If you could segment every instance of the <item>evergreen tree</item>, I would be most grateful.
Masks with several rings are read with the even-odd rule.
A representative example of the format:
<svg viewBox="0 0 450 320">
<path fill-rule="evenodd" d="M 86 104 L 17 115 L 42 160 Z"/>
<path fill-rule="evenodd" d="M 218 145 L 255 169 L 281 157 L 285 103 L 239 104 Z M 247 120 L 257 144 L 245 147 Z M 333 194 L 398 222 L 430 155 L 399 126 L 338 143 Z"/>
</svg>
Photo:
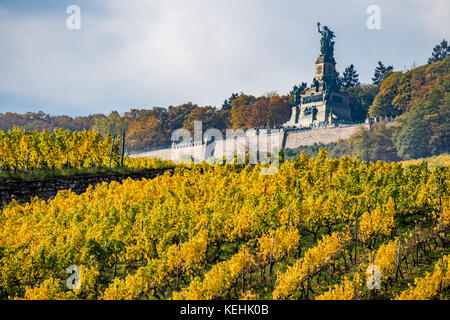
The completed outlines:
<svg viewBox="0 0 450 320">
<path fill-rule="evenodd" d="M 433 50 L 432 56 L 428 59 L 428 64 L 432 64 L 431 63 L 443 60 L 446 56 L 450 54 L 450 46 L 446 40 L 444 40 L 446 39 L 442 40 L 440 44 L 436 45 Z"/>
<path fill-rule="evenodd" d="M 353 64 L 352 64 L 348 67 L 347 67 L 343 73 L 343 77 L 340 79 L 340 83 L 343 88 L 348 88 L 358 86 L 360 86 L 359 77 L 359 76 Z"/>
<path fill-rule="evenodd" d="M 222 106 L 222 109 L 225 110 L 231 110 L 232 106 L 231 104 L 233 100 L 237 98 L 239 95 L 236 93 L 232 93 L 231 97 L 225 100 Z"/>
<path fill-rule="evenodd" d="M 305 82 L 303 82 L 299 85 L 294 85 L 293 89 L 290 91 L 289 96 L 289 104 L 291 107 L 295 106 L 299 104 L 299 101 L 296 101 L 296 95 L 298 99 L 301 93 L 306 89 L 307 85 L 307 83 Z"/>
<path fill-rule="evenodd" d="M 379 86 L 371 84 L 354 87 L 342 89 L 342 91 L 349 94 L 349 102 L 351 110 L 352 119 L 355 121 L 363 121 L 366 119 L 370 106 L 372 105 L 376 95 L 379 93 Z"/>
<path fill-rule="evenodd" d="M 396 144 L 399 156 L 407 160 L 427 157 L 431 155 L 430 144 L 432 133 L 429 121 L 426 116 L 430 113 L 431 104 L 427 106 L 418 106 L 409 112 L 404 123 L 396 137 Z"/>
<path fill-rule="evenodd" d="M 378 86 L 381 85 L 382 81 L 388 76 L 393 69 L 393 66 L 391 66 L 385 67 L 381 61 L 380 62 L 379 60 L 378 65 L 375 70 L 374 76 L 372 79 L 373 83 Z"/>
</svg>

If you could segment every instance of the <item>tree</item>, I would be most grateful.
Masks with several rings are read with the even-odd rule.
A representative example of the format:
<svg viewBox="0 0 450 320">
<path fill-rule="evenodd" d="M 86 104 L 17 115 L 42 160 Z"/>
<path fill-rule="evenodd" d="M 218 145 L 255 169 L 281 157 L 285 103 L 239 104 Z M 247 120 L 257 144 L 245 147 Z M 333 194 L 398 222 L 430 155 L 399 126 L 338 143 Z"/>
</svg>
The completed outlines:
<svg viewBox="0 0 450 320">
<path fill-rule="evenodd" d="M 109 133 L 114 137 L 118 136 L 125 132 L 126 132 L 128 124 L 126 119 L 120 116 L 117 111 L 113 111 L 108 117 L 96 119 L 95 123 L 92 129 L 93 130 L 100 133 L 105 137 Z"/>
<path fill-rule="evenodd" d="M 229 121 L 229 116 L 230 112 L 227 110 L 218 110 L 214 107 L 210 106 L 203 107 L 198 107 L 191 112 L 186 120 L 183 125 L 183 127 L 193 133 L 194 129 L 194 121 L 202 121 L 202 130 L 207 130 L 211 128 L 220 130 L 224 133 Z"/>
<path fill-rule="evenodd" d="M 352 117 L 355 121 L 364 121 L 367 116 L 369 108 L 372 104 L 375 98 L 379 91 L 379 87 L 370 83 L 369 85 L 365 85 L 347 88 L 344 88 L 342 91 L 349 94 L 350 105 Z"/>
<path fill-rule="evenodd" d="M 369 161 L 375 161 L 379 160 L 388 162 L 393 161 L 397 161 L 398 159 L 395 146 L 392 140 L 393 130 L 387 127 L 385 123 L 382 122 L 374 124 L 370 130 L 365 129 L 364 127 L 360 127 L 346 142 L 348 148 L 350 149 L 353 156 L 359 156 L 360 160 Z"/>
<path fill-rule="evenodd" d="M 450 95 L 448 92 L 442 102 L 438 94 L 431 96 L 427 102 L 417 106 L 410 111 L 406 113 L 404 118 L 399 121 L 403 124 L 395 139 L 400 156 L 406 159 L 411 159 L 441 154 L 442 153 L 448 153 L 448 148 L 450 141 L 450 125 L 448 121 L 450 114 Z M 447 90 L 450 89 L 450 80 L 443 85 Z"/>
<path fill-rule="evenodd" d="M 199 107 L 197 105 L 190 102 L 177 106 L 169 106 L 167 116 L 167 121 L 165 124 L 166 129 L 166 133 L 170 136 L 173 131 L 182 128 L 183 124 L 188 118 L 192 111 Z"/>
<path fill-rule="evenodd" d="M 290 119 L 291 113 L 289 101 L 289 96 L 282 96 L 276 95 L 271 98 L 269 103 L 270 113 L 270 125 L 272 126 L 281 125 Z"/>
<path fill-rule="evenodd" d="M 252 96 L 241 95 L 240 97 L 233 101 L 233 107 L 231 113 L 231 123 L 233 129 L 246 129 L 270 125 L 268 126 L 280 125 L 289 119 L 290 115 L 289 96 L 280 96 L 274 93 L 269 94 L 256 98 Z"/>
<path fill-rule="evenodd" d="M 436 155 L 449 152 L 450 138 L 450 122 L 447 120 L 450 119 L 450 81 L 447 81 L 443 86 L 446 92 L 445 97 L 443 101 L 437 101 L 432 98 L 430 103 L 434 107 L 433 113 L 427 116 L 430 122 L 432 133 L 430 141 L 431 151 L 433 155 Z"/>
<path fill-rule="evenodd" d="M 358 86 L 360 86 L 359 77 L 359 76 L 353 64 L 350 65 L 350 66 L 346 68 L 341 79 L 340 78 L 340 83 L 343 88 L 348 88 Z"/>
<path fill-rule="evenodd" d="M 271 116 L 270 103 L 270 98 L 266 97 L 259 97 L 252 106 L 249 119 L 248 117 L 248 122 L 249 127 L 262 127 L 267 125 L 270 120 Z"/>
<path fill-rule="evenodd" d="M 393 70 L 393 66 L 391 66 L 385 67 L 381 61 L 380 62 L 379 60 L 378 65 L 375 70 L 374 76 L 372 79 L 373 83 L 378 86 L 382 83 L 383 80 L 389 76 L 389 75 Z"/>
<path fill-rule="evenodd" d="M 222 106 L 222 109 L 225 110 L 231 110 L 232 106 L 232 104 L 233 100 L 237 98 L 240 95 L 236 93 L 232 93 L 231 97 L 225 100 Z"/>
<path fill-rule="evenodd" d="M 293 89 L 289 92 L 289 104 L 292 108 L 300 103 L 296 103 L 296 101 L 296 94 L 298 98 L 299 96 L 306 88 L 307 87 L 307 83 L 305 82 L 303 82 L 299 85 L 294 85 Z"/>
<path fill-rule="evenodd" d="M 244 129 L 251 128 L 251 126 L 248 122 L 249 116 L 250 118 L 252 112 L 251 107 L 256 100 L 254 96 L 241 93 L 238 98 L 234 99 L 232 103 L 231 116 L 231 125 L 234 130 L 240 128 Z"/>
<path fill-rule="evenodd" d="M 38 113 L 29 112 L 22 114 L 7 112 L 3 114 L 0 114 L 0 130 L 10 130 L 15 126 L 19 126 L 26 130 L 37 130 L 41 132 L 45 130 L 52 131 L 56 128 L 61 128 L 65 130 L 76 131 L 89 130 L 94 126 L 96 118 L 97 119 L 105 118 L 105 115 L 97 114 L 74 118 L 67 116 L 52 116 L 41 111 L 37 112 Z"/>
<path fill-rule="evenodd" d="M 380 91 L 376 97 L 369 111 L 371 117 L 390 116 L 397 116 L 427 102 L 431 97 L 436 96 L 439 101 L 436 103 L 443 104 L 444 96 L 450 80 L 450 74 L 448 71 L 450 67 L 450 56 L 448 56 L 442 61 L 424 65 L 408 71 L 404 73 L 400 72 L 394 72 L 385 79 L 380 86 Z"/>
<path fill-rule="evenodd" d="M 450 54 L 450 46 L 446 40 L 444 39 L 437 45 L 433 48 L 432 56 L 428 59 L 428 64 L 429 64 L 443 60 L 444 58 Z"/>
<path fill-rule="evenodd" d="M 431 155 L 430 145 L 429 145 L 432 134 L 430 126 L 426 118 L 427 112 L 426 108 L 419 106 L 409 112 L 406 116 L 406 118 L 400 131 L 396 137 L 396 143 L 399 156 L 406 160 L 427 157 Z"/>
<path fill-rule="evenodd" d="M 167 136 L 163 130 L 163 126 L 160 119 L 152 116 L 145 120 L 140 121 L 136 120 L 131 121 L 128 127 L 127 136 L 127 143 L 129 147 L 129 150 L 134 152 L 143 151 L 163 145 L 168 145 L 169 143 Z"/>
</svg>

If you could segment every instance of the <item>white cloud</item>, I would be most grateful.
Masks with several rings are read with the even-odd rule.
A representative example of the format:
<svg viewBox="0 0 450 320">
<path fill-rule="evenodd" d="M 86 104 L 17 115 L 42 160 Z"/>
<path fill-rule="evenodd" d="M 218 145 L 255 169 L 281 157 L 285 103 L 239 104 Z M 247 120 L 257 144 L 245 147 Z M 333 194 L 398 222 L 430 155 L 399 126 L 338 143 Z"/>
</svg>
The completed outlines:
<svg viewBox="0 0 450 320">
<path fill-rule="evenodd" d="M 429 30 L 430 34 L 433 35 L 441 36 L 442 38 L 450 36 L 450 1 L 446 0 L 422 0 L 418 1 L 420 10 L 419 17 L 422 17 L 425 25 Z M 421 12 L 424 15 L 420 15 Z"/>
</svg>

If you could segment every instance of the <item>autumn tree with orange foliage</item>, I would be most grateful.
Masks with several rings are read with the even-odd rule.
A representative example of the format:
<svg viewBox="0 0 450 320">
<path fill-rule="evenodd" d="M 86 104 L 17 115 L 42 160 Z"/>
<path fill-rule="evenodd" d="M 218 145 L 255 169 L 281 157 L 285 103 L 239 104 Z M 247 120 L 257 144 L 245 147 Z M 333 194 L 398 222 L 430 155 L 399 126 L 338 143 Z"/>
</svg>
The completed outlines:
<svg viewBox="0 0 450 320">
<path fill-rule="evenodd" d="M 231 124 L 233 129 L 241 128 L 246 129 L 267 126 L 271 127 L 282 124 L 288 120 L 290 116 L 289 96 L 280 96 L 276 94 L 268 94 L 268 95 L 256 98 L 252 96 L 242 95 L 233 100 L 231 114 Z"/>
</svg>

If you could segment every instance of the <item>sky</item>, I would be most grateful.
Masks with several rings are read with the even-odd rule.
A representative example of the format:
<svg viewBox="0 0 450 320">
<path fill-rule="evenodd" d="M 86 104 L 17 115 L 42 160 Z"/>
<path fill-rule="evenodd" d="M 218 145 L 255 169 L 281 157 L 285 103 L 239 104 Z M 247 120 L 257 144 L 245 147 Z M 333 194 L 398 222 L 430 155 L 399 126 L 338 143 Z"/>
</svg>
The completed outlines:
<svg viewBox="0 0 450 320">
<path fill-rule="evenodd" d="M 320 54 L 320 35 L 317 30 L 317 22 L 329 27 L 336 34 L 335 55 L 338 71 L 342 73 L 346 66 L 354 64 L 363 83 L 370 83 L 378 61 L 394 66 L 395 70 L 408 70 L 411 66 L 425 64 L 434 46 L 444 38 L 450 41 L 450 0 L 322 0 L 318 1 L 290 0 L 129 0 L 0 0 L 0 113 L 11 112 L 43 111 L 55 115 L 65 114 L 75 116 L 116 111 L 124 112 L 130 109 L 149 109 L 156 106 L 165 107 L 190 102 L 203 106 L 209 105 L 221 107 L 223 101 L 235 91 L 259 96 L 274 91 L 286 95 L 295 84 L 313 81 L 315 61 Z M 381 29 L 369 29 L 366 22 L 370 15 L 366 10 L 371 4 L 380 7 Z M 80 7 L 80 29 L 71 30 L 66 26 L 70 15 L 66 10 L 71 4 Z"/>
</svg>

